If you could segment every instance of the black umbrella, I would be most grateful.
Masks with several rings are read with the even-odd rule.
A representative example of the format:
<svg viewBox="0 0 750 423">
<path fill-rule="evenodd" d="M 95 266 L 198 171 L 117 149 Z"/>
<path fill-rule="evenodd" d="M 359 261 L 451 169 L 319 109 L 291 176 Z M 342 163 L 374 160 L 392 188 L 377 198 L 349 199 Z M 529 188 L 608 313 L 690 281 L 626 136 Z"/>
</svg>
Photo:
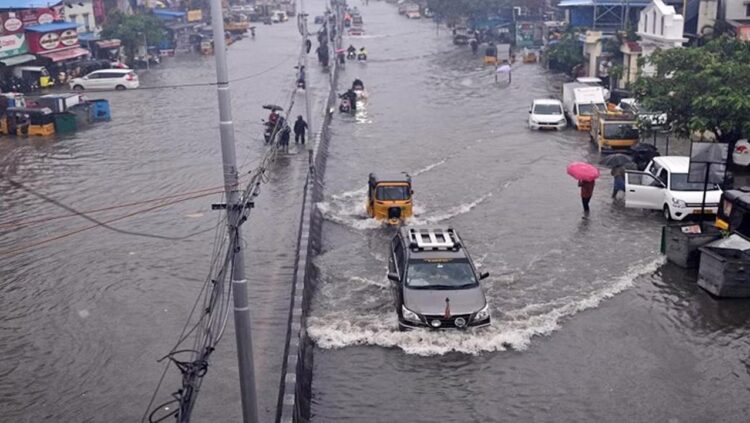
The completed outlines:
<svg viewBox="0 0 750 423">
<path fill-rule="evenodd" d="M 625 154 L 617 153 L 619 154 L 613 154 L 606 157 L 600 162 L 610 168 L 618 167 L 627 165 L 633 162 L 633 158 Z"/>
<path fill-rule="evenodd" d="M 283 107 L 273 104 L 265 104 L 267 105 L 263 105 L 262 108 L 274 111 L 279 111 L 283 110 Z"/>
<path fill-rule="evenodd" d="M 655 145 L 643 143 L 639 143 L 634 146 L 630 148 L 630 151 L 634 153 L 651 153 L 656 152 L 658 151 Z"/>
</svg>

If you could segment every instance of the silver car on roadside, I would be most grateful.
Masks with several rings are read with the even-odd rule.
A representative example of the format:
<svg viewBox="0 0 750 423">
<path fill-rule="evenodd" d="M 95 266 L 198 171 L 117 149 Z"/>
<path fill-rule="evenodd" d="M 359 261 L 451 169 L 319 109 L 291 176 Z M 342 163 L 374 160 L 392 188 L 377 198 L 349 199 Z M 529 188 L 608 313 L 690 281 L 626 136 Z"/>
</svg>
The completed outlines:
<svg viewBox="0 0 750 423">
<path fill-rule="evenodd" d="M 402 227 L 391 241 L 388 278 L 391 282 L 398 318 L 400 330 L 419 328 L 440 329 L 463 329 L 489 326 L 491 318 L 488 303 L 479 281 L 488 277 L 489 273 L 478 273 L 457 232 L 451 228 L 437 227 Z"/>
</svg>

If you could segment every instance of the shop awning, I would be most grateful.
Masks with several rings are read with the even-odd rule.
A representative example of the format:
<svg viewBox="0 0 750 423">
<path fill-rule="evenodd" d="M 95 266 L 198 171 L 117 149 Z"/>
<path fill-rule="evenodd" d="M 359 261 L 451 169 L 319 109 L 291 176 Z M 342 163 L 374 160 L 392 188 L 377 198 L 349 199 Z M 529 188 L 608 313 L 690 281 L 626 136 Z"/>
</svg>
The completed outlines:
<svg viewBox="0 0 750 423">
<path fill-rule="evenodd" d="M 153 9 L 154 16 L 163 20 L 176 20 L 184 18 L 186 16 L 186 12 L 182 11 L 167 10 L 161 9 Z"/>
<path fill-rule="evenodd" d="M 25 27 L 25 31 L 30 32 L 37 32 L 44 33 L 56 31 L 68 30 L 73 29 L 77 29 L 78 25 L 76 23 L 66 22 L 54 22 L 52 23 L 42 24 L 30 26 Z"/>
<path fill-rule="evenodd" d="M 79 47 L 73 47 L 68 49 L 47 53 L 45 53 L 39 55 L 50 59 L 54 62 L 58 62 L 88 55 L 91 53 L 87 50 Z"/>
<path fill-rule="evenodd" d="M 118 48 L 121 46 L 121 40 L 117 39 L 109 39 L 105 40 L 97 41 L 96 43 L 99 48 L 107 49 Z"/>
<path fill-rule="evenodd" d="M 28 54 L 24 54 L 16 56 L 7 58 L 0 60 L 0 63 L 2 63 L 6 66 L 13 66 L 29 62 L 36 59 L 35 55 Z"/>
</svg>

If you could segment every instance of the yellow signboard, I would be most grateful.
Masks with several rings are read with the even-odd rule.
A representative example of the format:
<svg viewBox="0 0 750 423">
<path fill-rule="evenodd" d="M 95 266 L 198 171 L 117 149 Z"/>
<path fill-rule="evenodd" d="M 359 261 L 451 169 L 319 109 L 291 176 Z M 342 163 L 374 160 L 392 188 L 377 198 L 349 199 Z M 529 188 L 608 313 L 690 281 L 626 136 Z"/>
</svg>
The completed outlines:
<svg viewBox="0 0 750 423">
<path fill-rule="evenodd" d="M 202 10 L 198 9 L 196 10 L 188 10 L 187 15 L 187 21 L 190 22 L 194 22 L 201 21 L 202 19 Z"/>
</svg>

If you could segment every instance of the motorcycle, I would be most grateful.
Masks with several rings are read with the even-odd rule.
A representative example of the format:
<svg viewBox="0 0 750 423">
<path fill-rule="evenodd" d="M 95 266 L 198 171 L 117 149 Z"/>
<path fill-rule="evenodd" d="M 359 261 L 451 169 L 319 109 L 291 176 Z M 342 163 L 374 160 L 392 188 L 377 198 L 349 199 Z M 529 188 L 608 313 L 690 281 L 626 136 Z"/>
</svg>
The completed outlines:
<svg viewBox="0 0 750 423">
<path fill-rule="evenodd" d="M 355 51 L 348 51 L 347 54 L 347 59 L 349 60 L 353 60 L 357 58 L 357 55 Z"/>
<path fill-rule="evenodd" d="M 366 62 L 367 60 L 367 55 L 363 53 L 359 53 L 357 56 L 357 60 L 360 62 Z"/>
</svg>

